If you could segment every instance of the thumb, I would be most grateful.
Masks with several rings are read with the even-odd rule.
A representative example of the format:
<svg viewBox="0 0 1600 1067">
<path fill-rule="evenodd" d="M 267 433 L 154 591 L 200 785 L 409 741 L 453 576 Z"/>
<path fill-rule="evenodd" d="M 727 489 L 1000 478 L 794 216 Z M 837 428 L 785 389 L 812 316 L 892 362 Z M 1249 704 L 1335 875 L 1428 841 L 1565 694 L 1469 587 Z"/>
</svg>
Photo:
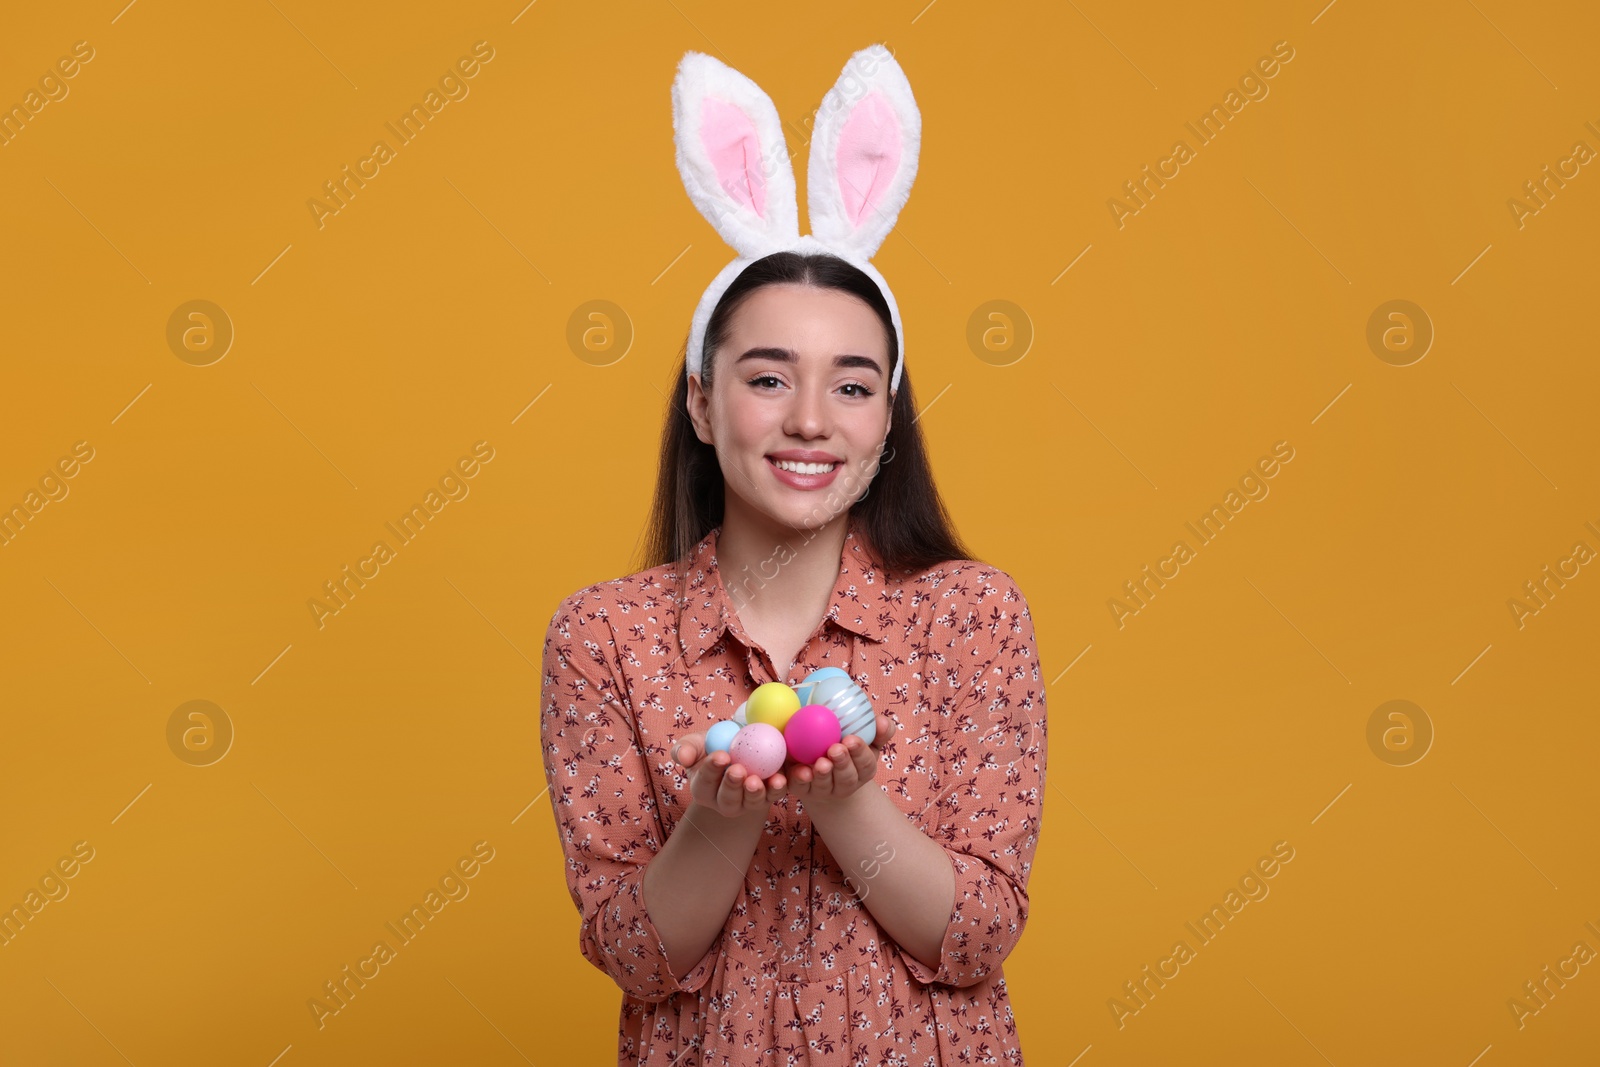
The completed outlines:
<svg viewBox="0 0 1600 1067">
<path fill-rule="evenodd" d="M 673 757 L 684 767 L 692 767 L 703 751 L 703 734 L 690 734 L 676 742 L 673 748 Z"/>
<path fill-rule="evenodd" d="M 897 732 L 896 722 L 886 714 L 879 712 L 877 716 L 877 721 L 873 747 L 881 749 L 885 747 Z"/>
</svg>

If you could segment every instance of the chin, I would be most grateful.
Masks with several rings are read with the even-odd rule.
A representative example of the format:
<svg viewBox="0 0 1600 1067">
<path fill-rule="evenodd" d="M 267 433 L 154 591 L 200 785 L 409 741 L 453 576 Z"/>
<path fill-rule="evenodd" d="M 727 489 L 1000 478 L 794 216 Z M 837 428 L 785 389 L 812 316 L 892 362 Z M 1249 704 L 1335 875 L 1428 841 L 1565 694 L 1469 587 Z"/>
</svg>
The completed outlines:
<svg viewBox="0 0 1600 1067">
<path fill-rule="evenodd" d="M 822 529 L 848 512 L 848 508 L 839 509 L 836 513 L 824 506 L 821 494 L 814 494 L 816 501 L 796 502 L 785 502 L 772 507 L 762 507 L 761 512 L 775 524 L 802 533 L 811 533 Z"/>
<path fill-rule="evenodd" d="M 780 510 L 772 515 L 773 520 L 780 525 L 801 532 L 807 532 L 821 529 L 829 523 L 828 514 L 815 512 L 810 508 L 794 508 L 790 510 Z"/>
</svg>

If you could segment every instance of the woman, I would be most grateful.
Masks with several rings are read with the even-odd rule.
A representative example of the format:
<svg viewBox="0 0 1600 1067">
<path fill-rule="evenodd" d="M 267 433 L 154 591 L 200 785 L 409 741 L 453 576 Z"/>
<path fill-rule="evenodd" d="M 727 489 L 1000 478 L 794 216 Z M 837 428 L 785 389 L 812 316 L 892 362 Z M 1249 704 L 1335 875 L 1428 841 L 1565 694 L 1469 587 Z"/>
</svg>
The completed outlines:
<svg viewBox="0 0 1600 1067">
<path fill-rule="evenodd" d="M 543 648 L 543 757 L 585 957 L 622 988 L 618 1062 L 669 1065 L 1023 1062 L 1001 964 L 1020 938 L 1028 913 L 1027 883 L 1040 829 L 1046 752 L 1044 692 L 1029 606 L 1007 573 L 970 558 L 952 531 L 931 476 L 889 306 L 874 279 L 840 257 L 785 251 L 754 260 L 728 285 L 707 322 L 701 371 L 680 370 L 667 418 L 645 570 L 572 593 L 553 615 Z M 873 744 L 851 735 L 810 766 L 787 766 L 763 781 L 705 745 L 705 734 L 766 681 L 796 683 L 821 666 L 840 666 L 867 692 L 877 712 Z"/>
</svg>

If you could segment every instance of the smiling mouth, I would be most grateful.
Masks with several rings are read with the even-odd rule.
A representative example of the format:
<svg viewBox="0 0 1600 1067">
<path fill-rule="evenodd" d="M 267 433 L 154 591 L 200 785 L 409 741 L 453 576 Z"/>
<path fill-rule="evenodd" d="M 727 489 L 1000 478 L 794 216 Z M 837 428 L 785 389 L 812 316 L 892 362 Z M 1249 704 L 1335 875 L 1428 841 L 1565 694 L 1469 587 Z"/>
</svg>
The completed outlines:
<svg viewBox="0 0 1600 1067">
<path fill-rule="evenodd" d="M 767 457 L 767 461 L 779 469 L 795 474 L 806 476 L 814 476 L 830 473 L 840 465 L 839 463 L 813 462 L 786 460 L 779 460 Z"/>
</svg>

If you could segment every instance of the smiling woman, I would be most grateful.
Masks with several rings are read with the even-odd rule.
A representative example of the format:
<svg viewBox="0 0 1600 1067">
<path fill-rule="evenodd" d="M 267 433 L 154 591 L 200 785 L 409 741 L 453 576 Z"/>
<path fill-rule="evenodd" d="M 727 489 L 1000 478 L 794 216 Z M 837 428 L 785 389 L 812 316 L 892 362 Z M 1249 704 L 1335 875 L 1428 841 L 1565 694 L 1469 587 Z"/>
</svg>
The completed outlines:
<svg viewBox="0 0 1600 1067">
<path fill-rule="evenodd" d="M 888 379 L 889 332 L 868 302 L 850 290 L 800 281 L 739 288 L 706 338 L 716 356 L 708 366 L 727 365 L 728 381 L 720 391 L 708 387 L 697 374 L 687 382 L 687 407 L 697 439 L 715 449 L 724 479 L 736 483 L 736 491 L 724 494 L 724 508 L 748 522 L 747 509 L 756 509 L 794 529 L 806 526 L 809 492 L 829 488 L 844 467 L 858 474 L 860 492 L 875 474 L 893 422 L 889 406 L 880 396 Z M 843 498 L 824 520 L 838 520 L 855 500 Z M 820 268 L 815 260 L 801 265 L 795 276 L 802 279 Z M 854 268 L 837 259 L 835 269 L 847 278 Z M 745 274 L 757 282 L 767 272 L 754 266 Z"/>
<path fill-rule="evenodd" d="M 1024 930 L 1044 789 L 1044 688 L 1028 603 L 1007 573 L 969 557 L 939 497 L 917 420 L 897 304 L 869 259 L 895 221 L 915 171 L 920 120 L 902 71 L 882 46 L 857 52 L 820 110 L 811 138 L 810 235 L 799 237 L 793 177 L 772 102 L 744 76 L 697 52 L 684 57 L 673 92 L 679 168 L 695 204 L 740 253 L 699 299 L 668 410 L 642 571 L 578 590 L 560 602 L 545 635 L 540 740 L 583 956 L 622 989 L 617 1062 L 658 1067 L 766 1062 L 776 1051 L 811 1064 L 1023 1062 L 1002 965 Z M 764 684 L 798 682 L 821 667 L 838 667 L 870 697 L 875 722 L 870 744 L 852 732 L 811 763 L 792 762 L 761 778 L 707 745 L 707 733 Z"/>
<path fill-rule="evenodd" d="M 830 254 L 784 251 L 751 263 L 726 290 L 708 322 L 703 345 L 711 356 L 699 373 L 681 371 L 669 402 L 650 526 L 645 535 L 644 560 L 651 565 L 682 557 L 710 528 L 724 524 L 732 511 L 739 525 L 763 515 L 770 534 L 781 527 L 809 541 L 828 532 L 842 539 L 846 518 L 854 518 L 894 569 L 911 572 L 941 561 L 966 556 L 936 487 L 916 416 L 914 392 L 903 371 L 899 389 L 888 391 L 901 352 L 887 304 L 877 285 L 854 265 Z"/>
</svg>

